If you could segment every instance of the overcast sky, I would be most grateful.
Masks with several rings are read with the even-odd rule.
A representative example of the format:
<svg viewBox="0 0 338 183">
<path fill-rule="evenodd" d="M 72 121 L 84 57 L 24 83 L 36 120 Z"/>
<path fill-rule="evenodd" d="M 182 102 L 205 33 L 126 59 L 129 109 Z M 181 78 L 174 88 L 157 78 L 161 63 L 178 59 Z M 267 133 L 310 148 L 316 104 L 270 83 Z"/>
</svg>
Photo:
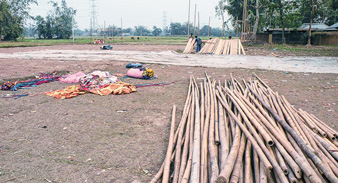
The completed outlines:
<svg viewBox="0 0 338 183">
<path fill-rule="evenodd" d="M 97 0 L 97 13 L 98 26 L 103 27 L 105 21 L 106 26 L 116 24 L 119 28 L 121 25 L 121 17 L 123 24 L 123 28 L 133 27 L 139 25 L 143 25 L 151 29 L 154 25 L 161 28 L 163 27 L 164 17 L 164 12 L 166 12 L 166 25 L 169 26 L 171 22 L 178 22 L 182 23 L 188 21 L 188 12 L 189 0 Z M 200 15 L 200 27 L 208 24 L 209 15 L 211 19 L 211 27 L 221 27 L 221 20 L 217 17 L 215 17 L 215 7 L 217 4 L 218 0 L 191 0 L 191 7 L 190 22 L 194 22 L 194 16 L 195 4 L 197 4 L 197 11 Z M 79 29 L 89 29 L 90 23 L 90 0 L 67 0 L 67 5 L 77 10 L 77 13 L 75 19 Z M 38 0 L 39 6 L 33 5 L 31 7 L 31 15 L 35 16 L 38 15 L 45 17 L 48 11 L 52 9 L 52 7 L 48 0 Z M 61 2 L 61 0 L 54 0 L 57 2 Z M 197 25 L 197 19 L 196 21 L 196 27 Z"/>
</svg>

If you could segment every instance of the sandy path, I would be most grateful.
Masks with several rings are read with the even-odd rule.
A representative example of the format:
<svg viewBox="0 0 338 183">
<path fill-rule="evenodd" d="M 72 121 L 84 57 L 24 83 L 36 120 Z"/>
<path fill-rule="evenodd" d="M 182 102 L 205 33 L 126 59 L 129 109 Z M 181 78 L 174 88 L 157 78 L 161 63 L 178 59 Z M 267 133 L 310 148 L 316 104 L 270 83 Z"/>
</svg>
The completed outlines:
<svg viewBox="0 0 338 183">
<path fill-rule="evenodd" d="M 211 55 L 179 54 L 172 51 L 153 52 L 133 51 L 123 51 L 85 50 L 58 50 L 47 50 L 31 51 L 11 53 L 0 53 L 0 59 L 13 59 L 36 60 L 48 60 L 71 61 L 126 61 L 147 63 L 168 64 L 173 65 L 196 66 L 224 68 L 238 68 L 255 69 L 274 70 L 292 72 L 330 73 L 338 73 L 338 57 L 282 57 L 260 56 L 241 56 L 233 55 L 229 56 L 219 55 Z"/>
</svg>

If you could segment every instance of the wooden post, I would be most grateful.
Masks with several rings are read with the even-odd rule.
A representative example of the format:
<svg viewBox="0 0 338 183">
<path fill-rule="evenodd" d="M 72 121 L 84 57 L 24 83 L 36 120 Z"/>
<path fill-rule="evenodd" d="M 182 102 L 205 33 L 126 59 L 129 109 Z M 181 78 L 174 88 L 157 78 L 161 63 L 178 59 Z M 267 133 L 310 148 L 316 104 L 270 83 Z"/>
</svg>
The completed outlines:
<svg viewBox="0 0 338 183">
<path fill-rule="evenodd" d="M 200 20 L 199 11 L 198 14 L 198 38 L 200 35 Z"/>
<path fill-rule="evenodd" d="M 190 4 L 191 0 L 189 0 L 188 14 L 188 26 L 187 24 L 188 28 L 187 35 L 188 35 L 188 39 L 189 39 L 190 29 Z"/>
<path fill-rule="evenodd" d="M 123 32 L 122 21 L 122 17 L 121 20 L 121 37 L 123 43 Z"/>
<path fill-rule="evenodd" d="M 236 22 L 236 37 L 238 37 L 238 17 L 237 15 Z"/>
<path fill-rule="evenodd" d="M 72 40 L 74 44 L 74 16 L 72 16 Z"/>
<path fill-rule="evenodd" d="M 104 20 L 104 41 L 106 41 L 106 33 L 105 24 L 106 22 Z"/>
<path fill-rule="evenodd" d="M 209 17 L 208 30 L 208 38 L 210 38 L 210 15 Z"/>
<path fill-rule="evenodd" d="M 194 21 L 194 28 L 193 26 L 194 30 L 194 36 L 196 32 L 195 33 L 196 29 L 196 14 L 197 4 L 195 4 L 195 8 Z"/>
</svg>

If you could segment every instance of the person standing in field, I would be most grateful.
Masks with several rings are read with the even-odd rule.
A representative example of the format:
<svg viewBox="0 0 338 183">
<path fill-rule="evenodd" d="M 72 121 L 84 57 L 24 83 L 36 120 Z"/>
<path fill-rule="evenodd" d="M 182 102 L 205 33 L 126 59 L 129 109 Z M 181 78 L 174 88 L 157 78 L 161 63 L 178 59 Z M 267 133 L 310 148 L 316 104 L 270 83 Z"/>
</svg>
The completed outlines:
<svg viewBox="0 0 338 183">
<path fill-rule="evenodd" d="M 201 50 L 201 46 L 202 42 L 200 38 L 197 36 L 195 36 L 196 40 L 195 38 L 195 43 L 197 43 L 196 52 L 197 53 Z"/>
</svg>

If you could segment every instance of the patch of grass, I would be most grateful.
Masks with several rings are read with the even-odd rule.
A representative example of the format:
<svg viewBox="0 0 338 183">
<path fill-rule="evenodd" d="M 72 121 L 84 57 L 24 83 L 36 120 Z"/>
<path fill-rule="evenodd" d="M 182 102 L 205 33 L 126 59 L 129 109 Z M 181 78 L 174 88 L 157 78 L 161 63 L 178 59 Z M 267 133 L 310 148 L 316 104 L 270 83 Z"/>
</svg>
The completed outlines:
<svg viewBox="0 0 338 183">
<path fill-rule="evenodd" d="M 44 43 L 38 44 L 25 43 L 17 42 L 9 42 L 11 43 L 0 44 L 0 48 L 4 48 L 19 47 L 29 47 L 44 46 L 52 46 L 53 44 Z"/>
<path fill-rule="evenodd" d="M 133 41 L 130 36 L 126 36 L 128 37 L 123 37 L 123 39 L 121 39 L 121 37 L 92 37 L 94 38 L 88 37 L 78 37 L 74 38 L 74 43 L 72 39 L 46 39 L 26 38 L 20 39 L 17 41 L 13 42 L 0 42 L 0 48 L 21 47 L 47 46 L 55 45 L 72 44 L 93 44 L 94 40 L 97 39 L 103 39 L 105 42 L 105 44 L 144 44 L 167 45 L 172 45 L 170 44 L 179 45 L 185 45 L 187 42 L 187 37 L 185 36 L 167 37 L 158 37 L 150 36 L 152 37 L 144 36 L 131 36 L 135 39 Z M 204 39 L 208 39 L 206 38 L 201 38 Z"/>
<path fill-rule="evenodd" d="M 266 50 L 271 51 L 284 52 L 284 54 L 289 55 L 287 54 L 297 55 L 316 56 L 332 56 L 337 57 L 338 55 L 338 46 L 334 45 L 322 46 L 312 46 L 308 47 L 304 45 L 292 45 L 272 44 L 244 44 L 244 47 L 258 49 Z"/>
</svg>

